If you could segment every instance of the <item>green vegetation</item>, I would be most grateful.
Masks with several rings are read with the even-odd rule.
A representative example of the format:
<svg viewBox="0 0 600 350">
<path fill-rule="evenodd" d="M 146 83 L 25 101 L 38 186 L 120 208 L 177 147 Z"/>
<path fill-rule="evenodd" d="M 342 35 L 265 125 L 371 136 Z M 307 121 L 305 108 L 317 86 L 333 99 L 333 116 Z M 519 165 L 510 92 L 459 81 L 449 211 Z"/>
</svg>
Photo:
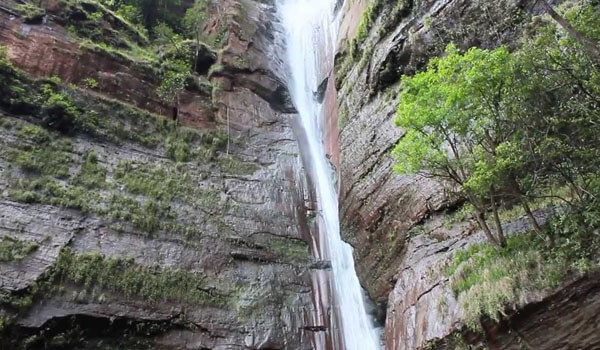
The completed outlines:
<svg viewBox="0 0 600 350">
<path fill-rule="evenodd" d="M 93 151 L 87 151 L 83 158 L 83 163 L 79 172 L 73 180 L 73 185 L 82 186 L 91 189 L 101 189 L 107 187 L 106 179 L 107 171 L 99 162 L 97 154 Z"/>
<path fill-rule="evenodd" d="M 449 45 L 443 57 L 432 59 L 425 71 L 403 79 L 396 122 L 406 132 L 394 151 L 400 173 L 417 173 L 443 181 L 468 203 L 447 222 L 453 224 L 473 214 L 489 241 L 455 254 L 444 273 L 450 280 L 450 286 L 465 311 L 466 323 L 470 329 L 479 330 L 482 317 L 498 321 L 509 311 L 525 304 L 550 291 L 561 283 L 600 267 L 599 238 L 600 179 L 598 175 L 600 151 L 597 136 L 599 132 L 600 69 L 592 47 L 600 42 L 600 11 L 585 0 L 562 10 L 566 24 L 553 15 L 554 22 L 544 17 L 536 17 L 519 49 L 512 51 L 505 47 L 489 50 L 473 48 L 461 53 L 454 45 Z M 521 216 L 527 217 L 530 223 L 529 233 L 505 237 L 502 223 Z M 539 223 L 533 211 L 543 208 L 551 216 L 543 226 Z"/>
<path fill-rule="evenodd" d="M 97 80 L 93 78 L 86 78 L 84 81 L 84 86 L 90 89 L 96 89 L 99 85 Z"/>
<path fill-rule="evenodd" d="M 25 3 L 23 4 L 16 5 L 16 9 L 24 18 L 25 23 L 36 24 L 41 23 L 43 18 L 46 14 L 45 10 L 31 4 Z"/>
<path fill-rule="evenodd" d="M 161 83 L 157 90 L 158 95 L 161 100 L 166 103 L 172 105 L 179 105 L 179 98 L 180 94 L 184 91 L 186 82 L 187 74 L 186 69 L 182 70 L 172 71 L 171 70 L 163 72 L 161 79 Z"/>
<path fill-rule="evenodd" d="M 187 82 L 196 75 L 200 46 L 204 49 L 213 46 L 217 49 L 222 43 L 222 29 L 210 35 L 203 34 L 204 24 L 208 18 L 208 2 L 203 0 L 194 2 L 193 6 L 188 2 L 177 0 L 127 0 L 123 1 L 103 0 L 59 0 L 54 8 L 50 9 L 53 20 L 64 26 L 71 35 L 78 38 L 82 49 L 105 55 L 134 68 L 147 75 L 150 80 L 154 80 L 162 83 L 157 93 L 167 104 L 177 105 L 177 98 L 183 89 L 193 89 L 194 85 Z M 46 11 L 33 5 L 25 4 L 17 7 L 27 21 L 40 22 Z M 83 80 L 81 85 L 91 90 L 99 87 L 95 76 Z M 177 57 L 168 58 L 169 52 L 177 50 Z M 218 27 L 223 27 L 220 18 L 216 18 Z"/>
<path fill-rule="evenodd" d="M 45 176 L 34 178 L 23 178 L 14 180 L 8 194 L 10 198 L 16 201 L 27 203 L 38 203 L 54 205 L 61 207 L 80 210 L 85 213 L 95 210 L 100 198 L 99 194 L 81 186 L 72 186 L 64 184 L 50 177 Z"/>
<path fill-rule="evenodd" d="M 207 155 L 212 155 L 223 148 L 226 138 L 221 130 L 211 130 L 201 131 L 178 127 L 176 122 L 165 119 L 120 102 L 93 97 L 78 89 L 61 86 L 59 78 L 51 78 L 38 83 L 13 67 L 6 57 L 6 49 L 0 46 L 0 106 L 15 114 L 29 114 L 36 118 L 44 126 L 67 135 L 76 134 L 86 134 L 103 140 L 118 143 L 125 141 L 135 142 L 147 147 L 154 148 L 162 145 L 167 148 L 171 157 L 180 161 L 189 161 L 197 157 L 204 160 Z"/>
<path fill-rule="evenodd" d="M 0 239 L 0 262 L 7 262 L 18 261 L 22 260 L 29 255 L 38 249 L 39 245 L 35 242 L 25 242 L 13 237 L 9 236 L 5 236 Z"/>
<path fill-rule="evenodd" d="M 555 246 L 547 248 L 543 239 L 533 233 L 510 236 L 505 247 L 494 247 L 487 244 L 473 245 L 466 250 L 457 252 L 444 272 L 445 276 L 450 278 L 450 287 L 465 311 L 466 325 L 473 330 L 479 330 L 481 317 L 486 317 L 498 322 L 507 310 L 515 309 L 528 302 L 533 301 L 544 293 L 560 285 L 563 281 L 575 278 L 600 267 L 600 239 L 592 233 L 598 230 L 597 206 L 586 206 L 577 214 L 568 213 L 553 219 L 547 229 L 555 238 Z M 594 220 L 593 225 L 588 219 Z"/>
<path fill-rule="evenodd" d="M 0 305 L 9 307 L 9 308 L 14 310 L 19 311 L 27 310 L 31 305 L 33 301 L 33 298 L 31 294 L 20 295 L 10 294 L 5 291 L 0 291 Z"/>
<path fill-rule="evenodd" d="M 212 210 L 221 200 L 218 191 L 200 188 L 191 179 L 184 168 L 169 162 L 159 165 L 152 165 L 123 161 L 109 172 L 104 166 L 94 150 L 87 150 L 79 160 L 72 152 L 73 147 L 66 137 L 31 124 L 16 122 L 20 142 L 8 144 L 0 155 L 7 163 L 16 165 L 20 170 L 26 172 L 26 176 L 18 175 L 9 180 L 8 198 L 25 203 L 39 203 L 80 210 L 85 213 L 94 213 L 117 221 L 114 226 L 117 230 L 123 228 L 122 222 L 130 223 L 144 235 L 152 235 L 160 230 L 167 233 L 191 239 L 201 234 L 198 230 L 178 223 L 177 211 L 173 209 L 174 205 L 187 205 L 203 211 Z M 208 155 L 214 152 L 215 139 L 219 139 L 219 133 L 198 134 L 192 130 L 188 130 L 189 144 L 206 142 L 211 146 L 201 146 L 190 152 L 195 155 L 199 152 Z M 248 171 L 245 163 L 231 162 L 237 166 L 231 172 Z M 184 137 L 180 144 L 187 144 Z M 123 193 L 116 194 L 117 189 Z"/>
<path fill-rule="evenodd" d="M 96 42 L 120 48 L 124 50 L 133 50 L 138 49 L 142 46 L 148 45 L 149 41 L 146 29 L 138 23 L 132 22 L 133 17 L 129 18 L 125 17 L 130 14 L 125 11 L 118 13 L 112 10 L 98 1 L 92 0 L 59 0 L 57 6 L 62 10 L 58 11 L 54 8 L 49 9 L 55 17 L 57 22 L 66 26 L 67 30 L 73 35 Z"/>
<path fill-rule="evenodd" d="M 132 260 L 127 260 L 116 258 L 108 258 L 96 253 L 77 254 L 67 248 L 61 251 L 55 267 L 55 280 L 63 283 L 69 281 L 82 286 L 85 291 L 91 292 L 95 288 L 123 295 L 128 298 L 139 297 L 150 303 L 170 302 L 183 303 L 194 305 L 205 305 L 224 306 L 229 303 L 229 297 L 205 286 L 204 277 L 200 274 L 184 270 L 168 269 L 138 265 Z"/>
<path fill-rule="evenodd" d="M 180 224 L 175 206 L 182 205 L 206 211 L 211 210 L 220 202 L 220 196 L 215 196 L 212 189 L 203 189 L 192 182 L 184 168 L 170 162 L 157 166 L 124 162 L 115 167 L 103 164 L 96 152 L 88 149 L 81 158 L 73 148 L 70 138 L 84 136 L 111 143 L 131 142 L 162 151 L 175 162 L 216 162 L 219 168 L 238 174 L 252 173 L 257 166 L 231 157 L 223 157 L 219 155 L 227 140 L 222 130 L 209 130 L 201 131 L 178 126 L 175 122 L 146 113 L 123 103 L 91 97 L 83 90 L 61 86 L 58 78 L 50 78 L 37 83 L 13 67 L 0 52 L 0 90 L 7 92 L 0 95 L 0 107 L 16 114 L 27 114 L 30 122 L 2 116 L 2 127 L 18 135 L 17 140 L 7 139 L 0 153 L 2 160 L 10 164 L 8 197 L 18 202 L 47 204 L 79 210 L 115 220 L 113 227 L 119 229 L 124 228 L 123 223 L 129 223 L 146 235 L 152 235 L 159 231 L 192 239 L 202 233 L 197 230 Z M 122 194 L 114 194 L 117 189 L 124 190 Z"/>
<path fill-rule="evenodd" d="M 384 3 L 381 1 L 375 1 L 371 2 L 363 14 L 359 23 L 356 36 L 350 43 L 350 56 L 355 59 L 356 59 L 361 46 L 368 35 L 376 19 L 383 7 Z"/>
<path fill-rule="evenodd" d="M 286 237 L 269 236 L 265 242 L 268 250 L 269 251 L 277 256 L 282 261 L 295 264 L 300 264 L 310 262 L 311 257 L 307 243 L 298 239 L 293 239 Z"/>
<path fill-rule="evenodd" d="M 187 10 L 183 21 L 184 26 L 187 33 L 189 37 L 194 39 L 197 46 L 201 45 L 202 41 L 207 41 L 203 31 L 203 27 L 207 19 L 207 14 L 206 12 L 208 4 L 208 0 L 198 0 L 192 7 Z"/>
<path fill-rule="evenodd" d="M 551 188 L 568 186 L 577 202 L 584 200 L 595 192 L 596 175 L 600 150 L 593 136 L 600 130 L 594 120 L 599 117 L 596 106 L 600 92 L 600 71 L 580 45 L 553 23 L 542 22 L 519 51 L 512 53 L 503 47 L 490 51 L 473 48 L 463 54 L 450 44 L 444 57 L 431 60 L 427 70 L 412 77 L 403 78 L 404 89 L 400 96 L 397 124 L 407 132 L 398 144 L 394 153 L 398 161 L 397 170 L 402 173 L 420 172 L 427 176 L 436 177 L 457 185 L 461 195 L 468 199 L 475 211 L 475 217 L 492 244 L 506 245 L 498 209 L 519 203 L 538 235 L 543 233 L 532 212 L 530 203 L 537 198 L 557 195 L 550 192 Z M 587 35 L 597 35 L 586 26 L 600 22 L 598 12 L 592 8 L 571 9 L 566 15 Z M 494 233 L 486 221 L 487 210 L 491 210 L 495 229 Z M 575 86 L 583 86 L 582 92 Z"/>
<path fill-rule="evenodd" d="M 254 173 L 259 168 L 257 164 L 249 162 L 242 161 L 239 157 L 232 155 L 221 154 L 217 161 L 221 170 L 226 174 L 241 175 L 250 175 Z"/>
<path fill-rule="evenodd" d="M 152 166 L 144 164 L 137 164 L 129 162 L 121 162 L 115 171 L 115 178 L 119 184 L 123 185 L 124 190 L 132 194 L 141 195 L 159 200 L 166 200 L 170 201 L 183 198 L 193 190 L 191 181 L 185 172 L 170 167 Z"/>
<path fill-rule="evenodd" d="M 401 19 L 409 14 L 415 4 L 415 0 L 400 0 L 392 2 L 388 2 L 381 0 L 373 0 L 367 7 L 363 13 L 360 20 L 355 37 L 349 42 L 348 53 L 340 64 L 337 65 L 338 69 L 336 73 L 338 87 L 352 68 L 356 66 L 358 71 L 362 71 L 367 65 L 372 57 L 373 51 L 376 45 L 377 41 L 390 31 Z M 369 35 L 379 16 L 382 16 L 381 25 L 376 33 L 377 37 L 366 48 L 362 47 Z"/>
<path fill-rule="evenodd" d="M 113 219 L 129 222 L 136 228 L 141 230 L 142 234 L 151 235 L 163 227 L 166 223 L 173 222 L 176 218 L 176 214 L 172 212 L 169 204 L 165 201 L 160 201 L 149 199 L 142 204 L 137 200 L 133 198 L 115 194 L 110 201 L 110 206 L 107 215 Z"/>
<path fill-rule="evenodd" d="M 180 162 L 186 162 L 195 159 L 201 161 L 212 160 L 217 156 L 218 152 L 226 147 L 227 141 L 227 137 L 223 131 L 219 130 L 209 130 L 202 132 L 193 129 L 180 127 L 170 133 L 166 140 L 166 147 L 168 156 L 173 160 Z"/>
<path fill-rule="evenodd" d="M 22 127 L 18 134 L 25 139 L 34 142 L 33 144 L 21 144 L 19 148 L 9 153 L 9 158 L 24 171 L 38 175 L 54 176 L 59 178 L 63 178 L 67 176 L 69 171 L 69 167 L 72 162 L 72 146 L 70 142 L 63 139 L 55 140 L 51 140 L 49 134 L 42 128 L 32 125 Z"/>
</svg>

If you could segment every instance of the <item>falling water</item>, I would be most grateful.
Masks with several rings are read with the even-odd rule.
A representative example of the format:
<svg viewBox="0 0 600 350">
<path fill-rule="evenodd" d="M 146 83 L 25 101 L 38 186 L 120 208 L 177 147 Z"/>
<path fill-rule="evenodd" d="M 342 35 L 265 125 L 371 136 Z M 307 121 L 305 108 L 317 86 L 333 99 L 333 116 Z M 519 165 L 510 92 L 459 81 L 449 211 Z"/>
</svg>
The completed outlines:
<svg viewBox="0 0 600 350">
<path fill-rule="evenodd" d="M 290 74 L 288 85 L 295 105 L 300 115 L 299 123 L 303 131 L 306 144 L 302 145 L 305 161 L 316 189 L 318 208 L 319 229 L 323 238 L 319 248 L 321 257 L 331 261 L 332 269 L 331 287 L 334 297 L 335 314 L 337 318 L 334 322 L 341 333 L 343 344 L 333 343 L 334 348 L 350 350 L 375 350 L 379 348 L 378 336 L 366 311 L 362 290 L 355 271 L 353 258 L 352 247 L 341 240 L 337 196 L 333 179 L 333 172 L 326 157 L 322 131 L 323 106 L 315 96 L 320 78 L 326 76 L 326 71 L 331 69 L 339 24 L 339 19 L 335 12 L 338 0 L 279 0 L 279 9 L 286 32 L 287 58 Z"/>
</svg>

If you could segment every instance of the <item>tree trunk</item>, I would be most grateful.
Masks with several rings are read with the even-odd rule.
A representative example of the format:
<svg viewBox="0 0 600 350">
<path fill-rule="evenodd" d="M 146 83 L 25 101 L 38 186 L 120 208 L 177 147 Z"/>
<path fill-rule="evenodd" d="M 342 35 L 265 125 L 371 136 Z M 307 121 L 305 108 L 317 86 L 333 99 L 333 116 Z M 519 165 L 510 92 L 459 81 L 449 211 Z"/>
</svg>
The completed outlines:
<svg viewBox="0 0 600 350">
<path fill-rule="evenodd" d="M 493 234 L 490 229 L 485 219 L 485 215 L 483 211 L 479 209 L 476 208 L 476 215 L 475 215 L 480 227 L 481 228 L 488 239 L 493 245 L 497 247 L 501 247 L 502 246 Z"/>
<path fill-rule="evenodd" d="M 596 64 L 600 64 L 600 49 L 596 43 L 586 37 L 579 31 L 568 22 L 565 18 L 558 14 L 550 4 L 545 0 L 539 1 L 544 9 L 571 37 L 579 42 L 583 46 L 586 51 L 596 62 Z"/>
<path fill-rule="evenodd" d="M 501 221 L 498 213 L 498 209 L 496 204 L 496 200 L 492 190 L 490 194 L 491 203 L 493 212 L 496 229 L 499 241 L 500 246 L 505 247 L 506 247 L 507 243 L 506 238 L 504 234 Z"/>
<path fill-rule="evenodd" d="M 513 186 L 512 190 L 517 199 L 520 201 L 523 208 L 528 218 L 536 233 L 541 236 L 543 232 L 540 226 L 532 212 L 530 208 L 527 200 L 524 196 L 520 186 L 518 182 L 514 176 L 510 176 L 510 182 Z"/>
<path fill-rule="evenodd" d="M 471 194 L 467 194 L 469 201 L 475 209 L 476 213 L 475 217 L 480 227 L 483 231 L 490 243 L 499 248 L 501 245 L 497 238 L 493 234 L 488 225 L 485 219 L 485 213 L 478 201 L 477 201 L 475 196 Z"/>
<path fill-rule="evenodd" d="M 534 229 L 536 233 L 542 235 L 543 233 L 542 229 L 537 221 L 537 220 L 533 214 L 526 199 L 525 198 L 521 198 L 521 200 L 522 206 L 525 212 L 528 217 L 530 222 Z"/>
</svg>

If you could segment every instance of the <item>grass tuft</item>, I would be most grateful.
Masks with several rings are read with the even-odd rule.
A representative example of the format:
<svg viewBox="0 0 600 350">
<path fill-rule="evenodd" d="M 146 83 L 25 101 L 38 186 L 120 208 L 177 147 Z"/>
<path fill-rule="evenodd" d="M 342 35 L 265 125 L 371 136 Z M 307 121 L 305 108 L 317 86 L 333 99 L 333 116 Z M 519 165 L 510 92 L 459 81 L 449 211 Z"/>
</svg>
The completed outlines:
<svg viewBox="0 0 600 350">
<path fill-rule="evenodd" d="M 150 303 L 170 302 L 183 303 L 194 305 L 203 305 L 224 306 L 229 303 L 229 295 L 218 293 L 212 288 L 205 286 L 204 276 L 197 272 L 193 272 L 180 269 L 166 269 L 155 266 L 151 267 L 139 265 L 133 259 L 109 258 L 97 253 L 88 253 L 78 254 L 67 248 L 61 251 L 55 267 L 56 278 L 61 281 L 66 280 L 81 286 L 89 294 L 95 288 L 121 294 L 128 298 L 139 297 Z"/>
</svg>

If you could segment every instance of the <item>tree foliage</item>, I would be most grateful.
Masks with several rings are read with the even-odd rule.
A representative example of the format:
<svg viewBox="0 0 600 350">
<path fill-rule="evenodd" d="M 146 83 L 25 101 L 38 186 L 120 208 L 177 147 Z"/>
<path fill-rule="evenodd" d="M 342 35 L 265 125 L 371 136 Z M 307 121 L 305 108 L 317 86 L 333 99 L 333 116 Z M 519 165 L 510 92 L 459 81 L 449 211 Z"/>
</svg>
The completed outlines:
<svg viewBox="0 0 600 350">
<path fill-rule="evenodd" d="M 177 12 L 183 5 L 182 0 L 101 0 L 103 4 L 120 14 L 125 14 L 128 19 L 135 23 L 137 19 L 144 25 L 149 32 L 153 32 L 154 27 L 161 23 L 165 23 L 178 32 L 182 31 L 182 27 L 180 17 Z"/>
<path fill-rule="evenodd" d="M 500 245 L 506 244 L 497 210 L 502 205 L 520 203 L 537 233 L 542 231 L 529 207 L 530 200 L 540 196 L 553 196 L 551 189 L 557 186 L 569 186 L 578 201 L 595 197 L 600 157 L 599 127 L 600 75 L 593 55 L 584 47 L 585 43 L 573 36 L 571 32 L 544 18 L 538 18 L 520 50 L 511 53 L 505 46 L 491 51 L 473 48 L 461 54 L 454 45 L 449 45 L 444 56 L 432 59 L 426 70 L 411 77 L 404 77 L 396 123 L 407 132 L 393 151 L 397 161 L 396 170 L 401 173 L 417 173 L 446 180 L 456 188 L 475 208 L 477 220 L 492 243 Z M 600 15 L 594 6 L 582 5 L 565 12 L 564 17 L 587 41 L 598 43 Z M 489 228 L 486 218 L 488 211 L 494 215 L 495 233 Z"/>
<path fill-rule="evenodd" d="M 185 88 L 186 80 L 189 74 L 189 69 L 186 63 L 177 61 L 172 62 L 168 61 L 164 65 L 170 67 L 163 72 L 161 83 L 158 88 L 157 91 L 158 96 L 166 103 L 172 105 L 177 105 L 179 97 Z"/>
<path fill-rule="evenodd" d="M 183 22 L 186 32 L 189 37 L 194 38 L 199 42 L 203 36 L 203 26 L 207 19 L 207 14 L 206 12 L 208 4 L 208 0 L 199 0 L 195 2 L 193 7 L 189 8 L 186 12 L 184 17 Z"/>
</svg>

